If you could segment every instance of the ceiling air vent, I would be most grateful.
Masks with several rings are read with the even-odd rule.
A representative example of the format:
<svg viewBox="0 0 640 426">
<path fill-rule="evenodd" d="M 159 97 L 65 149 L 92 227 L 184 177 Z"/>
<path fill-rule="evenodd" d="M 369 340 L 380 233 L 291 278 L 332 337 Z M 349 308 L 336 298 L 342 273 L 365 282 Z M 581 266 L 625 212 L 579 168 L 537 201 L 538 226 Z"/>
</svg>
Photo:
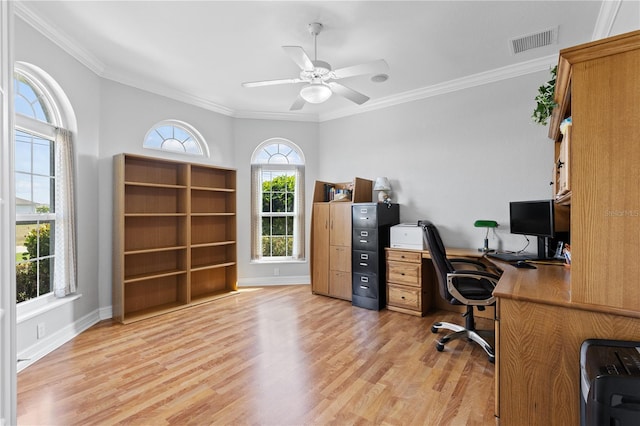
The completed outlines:
<svg viewBox="0 0 640 426">
<path fill-rule="evenodd" d="M 510 40 L 511 50 L 513 54 L 518 54 L 533 49 L 557 43 L 558 27 L 554 27 L 549 29 L 515 38 Z"/>
</svg>

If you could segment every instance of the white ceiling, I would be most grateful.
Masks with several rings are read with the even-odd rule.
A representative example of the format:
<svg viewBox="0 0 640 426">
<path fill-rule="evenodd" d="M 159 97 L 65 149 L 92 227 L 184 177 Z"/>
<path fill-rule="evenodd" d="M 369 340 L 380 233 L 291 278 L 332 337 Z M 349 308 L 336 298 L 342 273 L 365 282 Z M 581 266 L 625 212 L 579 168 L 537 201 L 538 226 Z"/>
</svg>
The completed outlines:
<svg viewBox="0 0 640 426">
<path fill-rule="evenodd" d="M 210 1 L 28 1 L 17 3 L 16 12 L 23 18 L 101 76 L 233 116 L 320 121 L 426 96 L 459 87 L 549 68 L 556 61 L 559 49 L 591 40 L 606 16 L 606 8 L 598 1 Z M 389 65 L 389 79 L 383 83 L 373 83 L 367 75 L 339 81 L 369 96 L 371 100 L 361 106 L 335 95 L 321 105 L 307 104 L 301 111 L 293 113 L 288 110 L 302 85 L 283 85 L 253 88 L 240 87 L 242 82 L 297 77 L 300 70 L 282 50 L 282 45 L 300 45 L 313 57 L 313 39 L 306 28 L 309 22 L 321 22 L 325 28 L 318 37 L 318 59 L 329 62 L 334 69 L 384 58 Z M 513 55 L 510 48 L 510 39 L 552 28 L 559 27 L 557 44 Z"/>
</svg>

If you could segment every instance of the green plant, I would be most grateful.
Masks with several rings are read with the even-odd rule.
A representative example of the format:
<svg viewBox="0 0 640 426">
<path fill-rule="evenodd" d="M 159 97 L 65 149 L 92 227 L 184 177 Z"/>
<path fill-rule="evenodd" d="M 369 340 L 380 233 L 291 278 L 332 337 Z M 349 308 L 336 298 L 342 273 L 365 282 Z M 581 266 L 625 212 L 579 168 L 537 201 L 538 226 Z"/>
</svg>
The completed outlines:
<svg viewBox="0 0 640 426">
<path fill-rule="evenodd" d="M 532 117 L 534 122 L 542 125 L 546 125 L 549 117 L 551 116 L 552 112 L 556 105 L 554 98 L 554 93 L 556 81 L 557 70 L 557 66 L 550 70 L 553 78 L 538 88 L 538 94 L 535 98 L 536 103 L 536 107 L 533 112 Z"/>
<path fill-rule="evenodd" d="M 50 224 L 43 224 L 38 227 L 31 229 L 26 236 L 24 244 L 27 251 L 21 254 L 22 262 L 17 262 L 16 267 L 16 301 L 17 303 L 48 293 L 50 289 L 51 276 L 50 265 L 51 260 L 47 258 L 50 253 Z M 45 258 L 29 262 L 29 259 L 44 258 Z M 40 288 L 38 292 L 38 284 Z"/>
</svg>

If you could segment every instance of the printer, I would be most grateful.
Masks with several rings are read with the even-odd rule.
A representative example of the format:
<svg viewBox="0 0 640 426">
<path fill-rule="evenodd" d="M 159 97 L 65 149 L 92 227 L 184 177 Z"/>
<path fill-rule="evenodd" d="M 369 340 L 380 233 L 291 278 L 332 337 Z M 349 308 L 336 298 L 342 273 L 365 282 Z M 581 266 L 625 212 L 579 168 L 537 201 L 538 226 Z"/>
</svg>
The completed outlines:
<svg viewBox="0 0 640 426">
<path fill-rule="evenodd" d="M 417 223 L 400 223 L 402 224 L 395 225 L 390 228 L 390 247 L 404 249 L 425 250 L 427 249 L 423 234 L 423 228 L 417 225 Z"/>
<path fill-rule="evenodd" d="M 631 425 L 638 425 L 640 420 L 640 342 L 598 339 L 590 339 L 583 342 L 580 353 L 581 395 L 581 426 L 610 425 L 622 426 Z"/>
</svg>

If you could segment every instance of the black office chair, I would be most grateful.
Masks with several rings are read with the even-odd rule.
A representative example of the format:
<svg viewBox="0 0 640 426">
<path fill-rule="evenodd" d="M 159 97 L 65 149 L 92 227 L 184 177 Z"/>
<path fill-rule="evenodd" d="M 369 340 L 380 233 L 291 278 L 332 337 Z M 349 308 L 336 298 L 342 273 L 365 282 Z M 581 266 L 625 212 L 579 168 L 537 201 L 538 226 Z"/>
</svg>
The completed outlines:
<svg viewBox="0 0 640 426">
<path fill-rule="evenodd" d="M 500 277 L 487 271 L 486 265 L 470 259 L 447 259 L 446 251 L 436 227 L 430 221 L 421 221 L 417 224 L 423 228 L 425 240 L 438 277 L 440 295 L 449 303 L 455 305 L 466 305 L 466 312 L 462 315 L 466 318 L 464 327 L 459 325 L 446 322 L 435 322 L 430 331 L 437 334 L 439 329 L 453 330 L 453 332 L 439 339 L 436 345 L 437 351 L 443 351 L 445 344 L 452 340 L 465 337 L 479 344 L 488 355 L 490 362 L 495 362 L 495 356 L 493 346 L 495 338 L 495 330 L 475 330 L 474 306 L 481 311 L 487 306 L 495 304 L 495 298 L 492 293 Z M 475 269 L 463 269 L 472 267 Z"/>
</svg>

